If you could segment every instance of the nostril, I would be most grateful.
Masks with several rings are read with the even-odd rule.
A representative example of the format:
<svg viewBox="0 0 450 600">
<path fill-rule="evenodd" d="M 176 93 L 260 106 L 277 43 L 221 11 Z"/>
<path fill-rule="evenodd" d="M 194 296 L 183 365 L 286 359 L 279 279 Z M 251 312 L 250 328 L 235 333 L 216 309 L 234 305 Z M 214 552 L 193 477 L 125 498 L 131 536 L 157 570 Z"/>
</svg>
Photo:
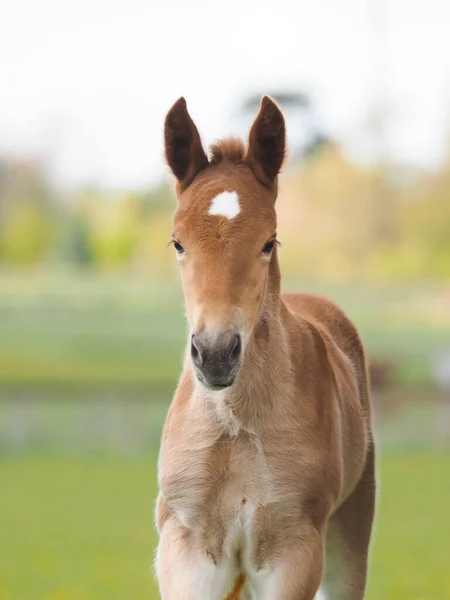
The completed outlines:
<svg viewBox="0 0 450 600">
<path fill-rule="evenodd" d="M 200 353 L 197 346 L 196 347 L 195 335 L 193 334 L 191 338 L 191 356 L 193 360 L 196 363 L 202 363 Z"/>
<path fill-rule="evenodd" d="M 239 359 L 241 351 L 241 339 L 239 335 L 236 335 L 232 343 L 229 356 L 230 362 L 235 363 Z"/>
</svg>

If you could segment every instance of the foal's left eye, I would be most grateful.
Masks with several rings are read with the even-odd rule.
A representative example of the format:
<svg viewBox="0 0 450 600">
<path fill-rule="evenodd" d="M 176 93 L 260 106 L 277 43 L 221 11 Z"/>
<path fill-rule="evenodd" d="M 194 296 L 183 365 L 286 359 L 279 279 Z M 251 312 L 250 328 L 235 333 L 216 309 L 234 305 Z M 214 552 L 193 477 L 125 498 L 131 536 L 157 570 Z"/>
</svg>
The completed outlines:
<svg viewBox="0 0 450 600">
<path fill-rule="evenodd" d="M 180 254 L 184 253 L 184 249 L 180 243 L 176 241 L 173 242 L 177 253 Z"/>
<path fill-rule="evenodd" d="M 267 242 L 266 243 L 263 248 L 262 250 L 262 254 L 264 254 L 269 255 L 272 251 L 274 247 L 276 240 L 276 238 L 273 238 Z"/>
</svg>

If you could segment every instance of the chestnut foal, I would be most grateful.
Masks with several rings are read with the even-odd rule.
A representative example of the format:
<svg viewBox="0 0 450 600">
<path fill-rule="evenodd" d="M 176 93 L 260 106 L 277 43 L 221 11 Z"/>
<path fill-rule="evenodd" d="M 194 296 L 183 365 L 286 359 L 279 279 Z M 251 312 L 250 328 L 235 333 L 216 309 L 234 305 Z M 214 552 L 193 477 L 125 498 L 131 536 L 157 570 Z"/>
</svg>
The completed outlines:
<svg viewBox="0 0 450 600">
<path fill-rule="evenodd" d="M 168 164 L 176 178 L 178 204 L 173 223 L 173 241 L 180 267 L 190 331 L 184 367 L 164 428 L 159 461 L 159 495 L 155 514 L 160 538 L 155 562 L 162 600 L 222 600 L 227 597 L 260 600 L 312 600 L 319 589 L 328 600 L 361 600 L 364 594 L 375 497 L 374 452 L 367 370 L 363 347 L 354 325 L 331 301 L 306 294 L 281 294 L 276 232 L 277 177 L 285 154 L 285 121 L 277 105 L 266 95 L 250 132 L 247 150 L 239 140 L 227 139 L 212 146 L 208 159 L 183 97 L 174 104 L 165 120 L 165 151 Z"/>
</svg>

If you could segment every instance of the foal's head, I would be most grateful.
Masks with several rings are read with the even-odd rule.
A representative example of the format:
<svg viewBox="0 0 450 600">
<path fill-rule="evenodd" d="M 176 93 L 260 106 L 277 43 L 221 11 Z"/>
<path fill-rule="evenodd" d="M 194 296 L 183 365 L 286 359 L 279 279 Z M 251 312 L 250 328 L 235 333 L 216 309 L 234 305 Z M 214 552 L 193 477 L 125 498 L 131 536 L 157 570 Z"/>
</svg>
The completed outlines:
<svg viewBox="0 0 450 600">
<path fill-rule="evenodd" d="M 179 261 L 190 329 L 191 355 L 197 378 L 209 389 L 220 389 L 230 386 L 234 380 L 251 335 L 261 318 L 270 272 L 277 273 L 275 200 L 277 195 L 277 178 L 285 153 L 285 126 L 282 114 L 274 102 L 266 96 L 262 100 L 259 113 L 251 128 L 247 150 L 239 140 L 225 140 L 212 147 L 210 160 L 203 149 L 198 131 L 188 112 L 184 98 L 180 98 L 169 111 L 165 123 L 165 152 L 167 161 L 177 180 L 177 193 L 178 205 L 173 222 L 173 244 Z"/>
</svg>

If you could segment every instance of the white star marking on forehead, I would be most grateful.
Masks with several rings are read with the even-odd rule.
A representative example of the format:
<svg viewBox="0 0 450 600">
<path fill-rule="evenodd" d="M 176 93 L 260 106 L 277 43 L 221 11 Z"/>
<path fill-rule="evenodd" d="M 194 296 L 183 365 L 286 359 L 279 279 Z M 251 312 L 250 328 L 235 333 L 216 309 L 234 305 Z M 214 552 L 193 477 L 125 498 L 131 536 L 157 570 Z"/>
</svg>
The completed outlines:
<svg viewBox="0 0 450 600">
<path fill-rule="evenodd" d="M 218 194 L 213 198 L 210 206 L 209 213 L 211 215 L 218 215 L 223 216 L 230 220 L 234 218 L 239 214 L 241 209 L 238 195 L 236 191 L 226 191 Z"/>
</svg>

